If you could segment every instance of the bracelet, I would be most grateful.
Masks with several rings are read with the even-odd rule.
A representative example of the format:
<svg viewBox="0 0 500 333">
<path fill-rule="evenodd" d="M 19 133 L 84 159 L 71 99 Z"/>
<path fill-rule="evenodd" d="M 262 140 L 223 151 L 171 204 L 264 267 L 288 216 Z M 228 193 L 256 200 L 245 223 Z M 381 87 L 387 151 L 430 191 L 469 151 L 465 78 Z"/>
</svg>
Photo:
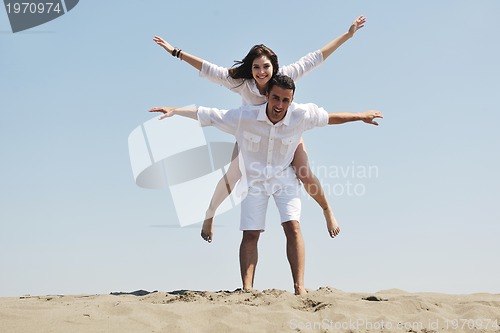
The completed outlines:
<svg viewBox="0 0 500 333">
<path fill-rule="evenodd" d="M 179 49 L 176 56 L 178 57 L 176 58 L 179 58 L 182 62 L 182 52 L 181 54 L 182 50 Z"/>
<path fill-rule="evenodd" d="M 172 56 L 175 57 L 177 57 L 178 53 L 179 52 L 181 51 L 177 48 L 174 48 L 172 52 Z"/>
</svg>

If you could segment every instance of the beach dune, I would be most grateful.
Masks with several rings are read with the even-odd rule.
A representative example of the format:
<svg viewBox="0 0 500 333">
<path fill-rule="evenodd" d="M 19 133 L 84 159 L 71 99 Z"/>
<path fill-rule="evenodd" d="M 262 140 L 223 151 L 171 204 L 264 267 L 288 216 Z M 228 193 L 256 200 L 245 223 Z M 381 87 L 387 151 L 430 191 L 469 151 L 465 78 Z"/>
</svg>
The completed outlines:
<svg viewBox="0 0 500 333">
<path fill-rule="evenodd" d="M 76 295 L 30 296 L 0 298 L 0 332 L 12 333 L 43 332 L 112 332 L 191 332 L 249 332 L 372 332 L 500 332 L 500 294 L 481 294 L 455 295 L 435 293 L 411 293 L 395 289 L 371 293 L 348 293 L 325 286 L 302 296 L 296 296 L 286 291 L 276 289 L 246 292 L 240 290 L 211 292 L 184 290 L 164 292 L 138 290 L 134 292 L 114 292 L 108 295 Z"/>
</svg>

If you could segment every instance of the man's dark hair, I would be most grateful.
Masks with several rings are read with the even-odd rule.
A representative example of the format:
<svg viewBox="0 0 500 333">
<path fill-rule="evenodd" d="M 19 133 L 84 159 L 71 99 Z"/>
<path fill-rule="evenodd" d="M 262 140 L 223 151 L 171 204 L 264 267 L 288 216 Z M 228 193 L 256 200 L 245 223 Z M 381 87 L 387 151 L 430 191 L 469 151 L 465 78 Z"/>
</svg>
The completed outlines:
<svg viewBox="0 0 500 333">
<path fill-rule="evenodd" d="M 269 81 L 267 89 L 268 94 L 269 94 L 273 86 L 277 86 L 284 89 L 291 89 L 294 94 L 295 90 L 295 86 L 294 82 L 289 76 L 280 74 L 277 74 L 272 77 L 273 78 Z"/>
</svg>

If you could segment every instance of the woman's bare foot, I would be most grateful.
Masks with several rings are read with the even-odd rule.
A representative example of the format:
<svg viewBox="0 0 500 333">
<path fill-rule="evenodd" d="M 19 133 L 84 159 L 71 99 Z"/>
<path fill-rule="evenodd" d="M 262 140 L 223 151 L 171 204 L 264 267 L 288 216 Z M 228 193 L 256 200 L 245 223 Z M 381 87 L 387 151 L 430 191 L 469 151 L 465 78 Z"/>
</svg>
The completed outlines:
<svg viewBox="0 0 500 333">
<path fill-rule="evenodd" d="M 203 223 L 201 233 L 201 237 L 206 241 L 210 243 L 212 242 L 213 232 L 213 214 L 210 214 L 207 212 L 205 219 Z"/>
<path fill-rule="evenodd" d="M 327 208 L 323 210 L 324 215 L 326 220 L 327 228 L 329 235 L 333 238 L 337 236 L 340 232 L 340 228 L 338 224 L 337 223 L 330 206 L 327 207 Z"/>
</svg>

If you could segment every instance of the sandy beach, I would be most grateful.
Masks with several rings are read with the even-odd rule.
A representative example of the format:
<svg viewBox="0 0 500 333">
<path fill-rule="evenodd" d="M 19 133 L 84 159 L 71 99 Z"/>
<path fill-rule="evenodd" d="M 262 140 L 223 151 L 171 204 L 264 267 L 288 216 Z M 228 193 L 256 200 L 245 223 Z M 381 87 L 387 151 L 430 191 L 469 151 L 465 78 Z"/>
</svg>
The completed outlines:
<svg viewBox="0 0 500 333">
<path fill-rule="evenodd" d="M 286 291 L 273 289 L 261 291 L 243 292 L 239 290 L 211 292 L 183 290 L 164 292 L 153 291 L 113 292 L 107 295 L 80 295 L 26 296 L 5 298 L 0 298 L 0 332 L 12 333 L 43 332 L 190 332 L 362 332 L 500 332 L 500 294 L 480 294 L 456 295 L 433 293 L 410 293 L 396 289 L 371 293 L 348 293 L 327 287 L 316 290 L 310 290 L 306 296 L 296 296 Z"/>
</svg>

